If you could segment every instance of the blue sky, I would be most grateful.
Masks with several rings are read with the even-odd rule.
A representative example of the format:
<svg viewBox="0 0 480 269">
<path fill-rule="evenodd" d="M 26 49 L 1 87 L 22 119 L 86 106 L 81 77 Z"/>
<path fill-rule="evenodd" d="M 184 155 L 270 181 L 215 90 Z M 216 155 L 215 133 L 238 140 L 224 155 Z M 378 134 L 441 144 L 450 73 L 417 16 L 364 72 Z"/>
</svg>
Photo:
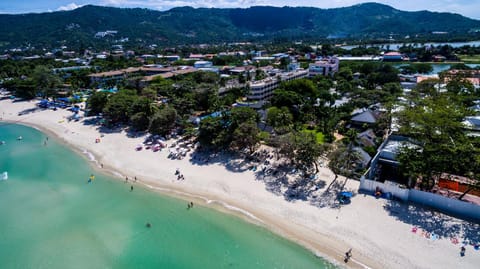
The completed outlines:
<svg viewBox="0 0 480 269">
<path fill-rule="evenodd" d="M 44 12 L 60 10 L 69 10 L 87 4 L 121 7 L 140 7 L 163 10 L 178 6 L 209 7 L 218 7 L 222 8 L 233 7 L 241 7 L 243 8 L 255 5 L 290 6 L 312 6 L 322 8 L 331 8 L 348 6 L 360 3 L 373 1 L 349 0 L 99 0 L 95 1 L 89 0 L 0 0 L 0 13 L 15 13 Z M 471 18 L 480 19 L 480 0 L 381 0 L 376 2 L 383 3 L 401 10 L 414 11 L 425 10 L 443 12 L 449 12 L 458 13 Z"/>
</svg>

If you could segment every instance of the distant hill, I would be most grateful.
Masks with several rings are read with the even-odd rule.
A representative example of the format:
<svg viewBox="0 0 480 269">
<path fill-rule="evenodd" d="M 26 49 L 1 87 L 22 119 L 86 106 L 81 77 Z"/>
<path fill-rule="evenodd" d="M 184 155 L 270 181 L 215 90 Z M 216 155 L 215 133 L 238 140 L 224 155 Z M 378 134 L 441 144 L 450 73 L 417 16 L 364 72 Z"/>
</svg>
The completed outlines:
<svg viewBox="0 0 480 269">
<path fill-rule="evenodd" d="M 436 31 L 462 35 L 474 29 L 480 29 L 480 21 L 467 18 L 457 14 L 424 11 L 408 12 L 397 10 L 389 6 L 375 3 L 367 3 L 344 8 L 324 9 L 305 7 L 275 7 L 261 6 L 244 9 L 216 9 L 181 7 L 162 12 L 153 10 L 136 8 L 130 9 L 94 6 L 89 5 L 74 10 L 35 14 L 7 15 L 0 15 L 0 47 L 4 48 L 29 44 L 40 46 L 53 47 L 63 44 L 77 47 L 97 45 L 128 37 L 131 42 L 165 45 L 223 42 L 249 40 L 294 39 L 306 39 L 336 37 L 358 38 L 387 36 L 392 33 L 401 35 L 429 33 Z M 116 35 L 112 33 L 100 37 L 107 30 L 117 31 Z"/>
</svg>

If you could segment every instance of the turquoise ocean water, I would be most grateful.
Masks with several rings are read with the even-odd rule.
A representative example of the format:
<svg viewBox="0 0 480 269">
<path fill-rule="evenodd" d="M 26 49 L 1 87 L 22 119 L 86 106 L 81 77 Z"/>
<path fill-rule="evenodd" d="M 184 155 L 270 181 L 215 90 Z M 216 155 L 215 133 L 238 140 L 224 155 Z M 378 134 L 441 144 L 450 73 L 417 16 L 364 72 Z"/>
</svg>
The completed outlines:
<svg viewBox="0 0 480 269">
<path fill-rule="evenodd" d="M 0 181 L 0 268 L 11 268 L 184 268 L 334 268 L 334 266 L 315 256 L 307 250 L 260 227 L 250 224 L 239 218 L 196 205 L 193 209 L 187 210 L 185 201 L 165 196 L 137 186 L 130 193 L 130 185 L 96 172 L 94 181 L 89 185 L 87 181 L 91 173 L 95 173 L 84 158 L 52 139 L 44 146 L 46 135 L 34 129 L 18 125 L 7 125 L 0 123 L 0 141 L 7 142 L 0 146 L 0 173 L 7 170 L 9 177 L 7 181 Z M 24 138 L 20 141 L 15 139 L 20 135 Z M 145 227 L 147 222 L 152 224 L 151 228 Z"/>
</svg>

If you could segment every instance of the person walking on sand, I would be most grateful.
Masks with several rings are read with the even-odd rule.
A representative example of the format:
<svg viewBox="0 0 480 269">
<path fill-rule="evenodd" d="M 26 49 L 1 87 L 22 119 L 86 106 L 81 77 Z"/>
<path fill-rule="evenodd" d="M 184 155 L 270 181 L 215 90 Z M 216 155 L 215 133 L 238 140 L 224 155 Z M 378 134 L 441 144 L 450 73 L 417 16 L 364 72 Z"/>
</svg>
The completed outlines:
<svg viewBox="0 0 480 269">
<path fill-rule="evenodd" d="M 350 248 L 345 254 L 344 262 L 347 263 L 352 256 L 352 248 Z"/>
</svg>

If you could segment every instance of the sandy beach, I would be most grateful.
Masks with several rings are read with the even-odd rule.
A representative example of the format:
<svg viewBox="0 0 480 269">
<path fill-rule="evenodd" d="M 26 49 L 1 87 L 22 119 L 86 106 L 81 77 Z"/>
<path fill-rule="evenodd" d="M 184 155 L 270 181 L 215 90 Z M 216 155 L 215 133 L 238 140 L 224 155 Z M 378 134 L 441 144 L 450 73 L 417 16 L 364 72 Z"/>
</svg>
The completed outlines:
<svg viewBox="0 0 480 269">
<path fill-rule="evenodd" d="M 348 180 L 344 188 L 355 193 L 350 204 L 339 207 L 334 205 L 332 195 L 325 195 L 325 191 L 334 178 L 333 172 L 322 166 L 315 182 L 318 189 L 309 194 L 310 199 L 298 199 L 285 195 L 285 185 L 277 178 L 259 176 L 260 172 L 248 169 L 251 165 L 242 160 L 221 156 L 207 160 L 201 156 L 193 158 L 192 151 L 182 160 L 168 159 L 168 148 L 157 152 L 144 149 L 140 151 L 134 149 L 145 140 L 145 136 L 129 137 L 124 130 L 106 130 L 87 121 L 67 121 L 72 113 L 66 110 L 37 110 L 34 102 L 15 102 L 3 99 L 0 103 L 0 118 L 5 122 L 18 123 L 36 127 L 67 144 L 91 160 L 93 169 L 117 176 L 121 180 L 129 179 L 130 184 L 142 184 L 146 187 L 235 214 L 261 225 L 306 247 L 315 253 L 339 265 L 351 268 L 477 268 L 480 263 L 480 250 L 475 250 L 471 243 L 480 243 L 480 225 L 450 217 L 446 215 L 416 206 L 377 198 L 358 192 L 359 181 Z M 343 260 L 345 252 L 351 248 L 353 256 L 347 264 Z M 460 257 L 460 248 L 465 242 L 466 256 Z M 185 180 L 177 180 L 176 168 L 184 175 Z M 287 175 L 286 180 L 295 176 Z M 166 141 L 170 145 L 175 141 Z M 134 176 L 139 180 L 134 183 Z M 343 184 L 344 178 L 338 180 Z"/>
</svg>

